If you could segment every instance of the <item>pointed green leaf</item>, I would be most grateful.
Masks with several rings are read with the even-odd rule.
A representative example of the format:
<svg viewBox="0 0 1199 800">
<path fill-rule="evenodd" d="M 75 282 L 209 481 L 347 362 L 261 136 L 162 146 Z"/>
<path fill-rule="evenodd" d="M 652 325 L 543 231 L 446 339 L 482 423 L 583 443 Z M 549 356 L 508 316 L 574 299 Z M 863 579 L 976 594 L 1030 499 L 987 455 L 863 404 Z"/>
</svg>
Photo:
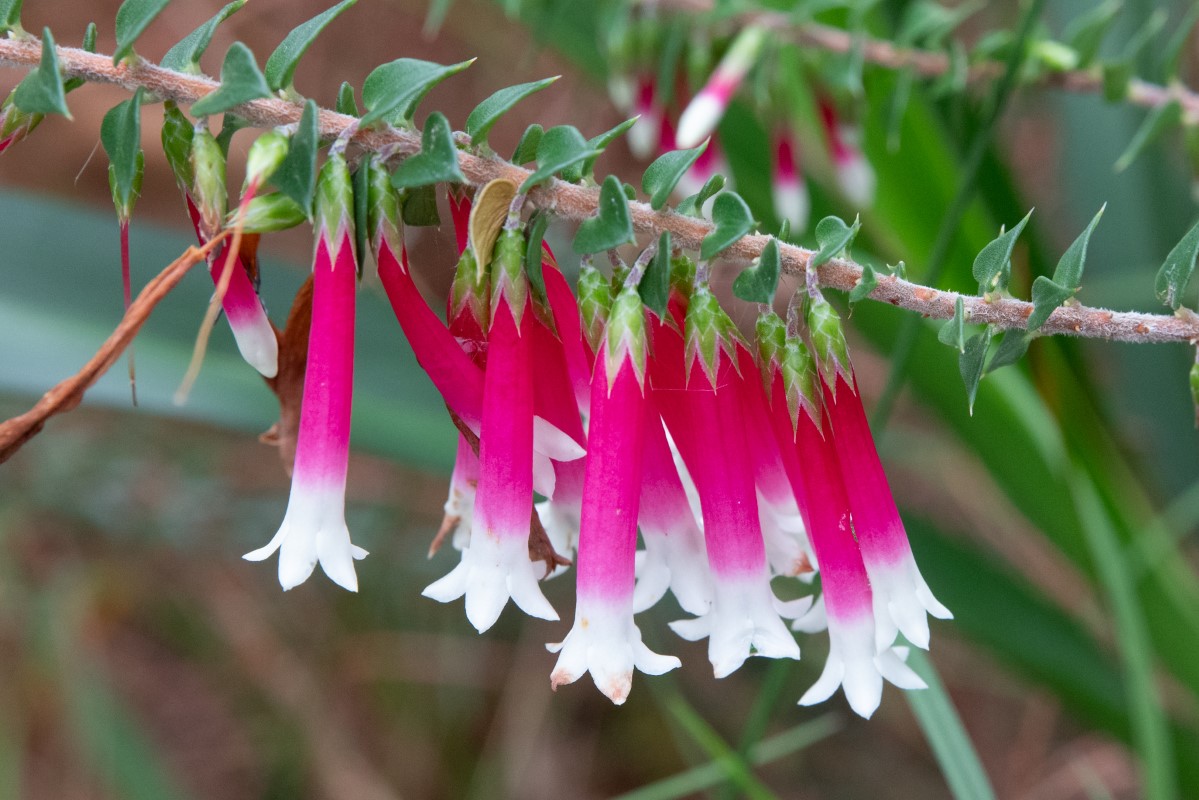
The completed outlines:
<svg viewBox="0 0 1199 800">
<path fill-rule="evenodd" d="M 364 126 L 383 121 L 395 124 L 411 119 L 420 100 L 435 86 L 445 79 L 462 71 L 473 63 L 474 59 L 451 65 L 445 65 L 409 58 L 400 58 L 376 68 L 367 77 L 363 87 L 363 102 L 367 110 L 361 121 Z"/>
<path fill-rule="evenodd" d="M 661 209 L 668 201 L 677 184 L 708 147 L 710 139 L 706 139 L 703 143 L 692 149 L 670 151 L 657 158 L 644 172 L 641 185 L 643 191 L 650 196 L 650 205 L 655 210 Z"/>
<path fill-rule="evenodd" d="M 1032 298 L 1034 310 L 1028 321 L 1029 332 L 1038 330 L 1049 317 L 1052 311 L 1075 294 L 1080 286 L 1090 237 L 1102 216 L 1106 206 L 1102 206 L 1084 231 L 1080 234 L 1063 255 L 1056 266 L 1052 280 L 1045 276 L 1039 276 L 1034 282 L 1032 289 Z"/>
<path fill-rule="evenodd" d="M 141 174 L 144 165 L 140 137 L 140 111 L 144 90 L 139 88 L 131 98 L 119 104 L 107 112 L 102 122 L 100 134 L 101 141 L 110 163 L 110 180 L 114 201 L 122 219 L 128 219 L 137 198 Z"/>
<path fill-rule="evenodd" d="M 1115 172 L 1122 172 L 1130 166 L 1146 147 L 1157 139 L 1166 131 L 1180 123 L 1182 118 L 1182 107 L 1177 99 L 1171 99 L 1168 103 L 1156 107 L 1150 111 L 1134 135 L 1128 146 L 1115 163 Z"/>
<path fill-rule="evenodd" d="M 972 271 L 974 278 L 978 281 L 980 294 L 1005 290 L 1009 282 L 1011 266 L 1010 261 L 1015 242 L 1027 223 L 1032 213 L 1031 209 L 1018 224 L 1008 231 L 1002 233 L 982 248 L 974 261 Z"/>
<path fill-rule="evenodd" d="M 434 184 L 408 189 L 403 195 L 402 216 L 404 224 L 414 226 L 438 226 L 440 221 Z"/>
<path fill-rule="evenodd" d="M 117 11 L 115 22 L 115 31 L 117 46 L 113 56 L 113 64 L 117 65 L 124 59 L 132 54 L 135 42 L 150 24 L 167 5 L 170 0 L 125 0 Z"/>
<path fill-rule="evenodd" d="M 72 119 L 65 101 L 65 92 L 60 72 L 54 40 L 48 27 L 43 30 L 41 59 L 39 66 L 28 73 L 14 91 L 13 102 L 19 110 L 29 114 L 44 114 L 57 113 Z"/>
<path fill-rule="evenodd" d="M 271 176 L 269 182 L 279 189 L 282 193 L 293 199 L 304 210 L 312 207 L 316 181 L 316 168 L 318 141 L 317 110 L 315 102 L 309 99 L 305 104 L 297 129 L 290 139 L 286 156 Z"/>
<path fill-rule="evenodd" d="M 778 241 L 771 237 L 754 265 L 741 272 L 733 282 L 733 292 L 739 298 L 747 302 L 773 305 L 779 279 L 781 264 Z"/>
<path fill-rule="evenodd" d="M 573 245 L 576 252 L 580 254 L 590 254 L 614 248 L 621 245 L 635 241 L 628 202 L 618 178 L 610 174 L 601 185 L 597 216 L 589 218 L 580 223 Z"/>
<path fill-rule="evenodd" d="M 549 221 L 549 215 L 540 210 L 531 217 L 527 230 L 527 244 L 525 252 L 525 270 L 530 286 L 536 297 L 545 302 L 547 297 L 543 271 L 543 240 Z"/>
<path fill-rule="evenodd" d="M 271 89 L 276 91 L 290 88 L 293 83 L 295 71 L 300 60 L 315 39 L 327 25 L 348 8 L 355 4 L 358 0 L 342 0 L 342 2 L 294 28 L 284 39 L 269 57 L 265 66 L 265 76 Z"/>
<path fill-rule="evenodd" d="M 94 53 L 97 33 L 97 25 L 93 22 L 88 24 L 83 39 L 82 48 L 85 52 Z M 86 79 L 82 77 L 74 77 L 63 82 L 64 93 L 69 93 L 81 87 L 86 83 Z"/>
<path fill-rule="evenodd" d="M 1155 287 L 1158 298 L 1164 303 L 1174 309 L 1178 309 L 1195 268 L 1196 258 L 1199 254 L 1199 223 L 1195 224 L 1171 251 L 1157 273 Z"/>
<path fill-rule="evenodd" d="M 989 374 L 1003 367 L 1017 363 L 1025 354 L 1034 335 L 1027 331 L 1012 329 L 1005 332 L 999 345 L 987 366 L 986 372 Z"/>
<path fill-rule="evenodd" d="M 809 261 L 808 268 L 814 270 L 826 263 L 850 247 L 860 228 L 860 219 L 856 218 L 853 226 L 848 226 L 839 218 L 835 216 L 829 216 L 824 218 L 817 224 L 815 232 L 819 248 Z"/>
<path fill-rule="evenodd" d="M 544 129 L 540 124 L 534 123 L 529 126 L 522 135 L 514 152 L 511 160 L 514 164 L 523 165 L 535 160 L 539 144 L 544 133 Z"/>
<path fill-rule="evenodd" d="M 247 0 L 234 0 L 222 8 L 219 12 L 171 48 L 163 57 L 160 62 L 161 67 L 179 72 L 200 74 L 201 70 L 199 64 L 200 59 L 208 47 L 218 26 L 230 16 L 244 6 Z"/>
<path fill-rule="evenodd" d="M 726 181 L 724 176 L 718 173 L 709 178 L 699 192 L 683 200 L 676 208 L 677 213 L 695 216 L 702 216 L 702 209 L 709 199 L 723 189 Z"/>
<path fill-rule="evenodd" d="M 590 175 L 599 156 L 611 143 L 624 134 L 635 124 L 638 118 L 633 117 L 598 135 L 588 140 L 588 147 L 596 153 L 583 160 L 576 175 L 573 167 L 563 171 L 563 178 L 572 182 L 577 182 L 585 176 Z M 635 190 L 629 199 L 636 199 Z"/>
<path fill-rule="evenodd" d="M 185 191 L 190 192 L 193 181 L 193 172 L 190 157 L 194 127 L 174 102 L 168 100 L 164 105 L 164 119 L 161 131 L 161 140 L 165 156 L 177 181 Z"/>
<path fill-rule="evenodd" d="M 340 113 L 350 116 L 359 116 L 361 112 L 358 107 L 355 97 L 355 91 L 353 86 L 348 82 L 343 82 L 339 88 L 336 105 L 336 110 Z"/>
<path fill-rule="evenodd" d="M 985 358 L 990 345 L 993 333 L 991 327 L 987 326 L 983 332 L 974 335 L 966 343 L 964 349 L 959 357 L 959 370 L 967 391 L 969 412 L 971 416 L 979 384 L 983 376 Z"/>
<path fill-rule="evenodd" d="M 465 130 L 470 137 L 472 146 L 487 142 L 490 130 L 499 119 L 520 101 L 554 83 L 560 76 L 503 88 L 494 93 L 473 109 L 467 118 Z"/>
<path fill-rule="evenodd" d="M 21 30 L 20 18 L 23 4 L 23 0 L 0 0 L 0 34 L 6 34 L 11 31 L 17 31 Z"/>
<path fill-rule="evenodd" d="M 351 175 L 354 210 L 355 256 L 360 279 L 369 253 L 368 237 L 371 230 L 370 218 L 371 163 L 375 154 L 367 154 L 359 163 L 357 168 Z"/>
<path fill-rule="evenodd" d="M 555 174 L 595 154 L 588 146 L 586 141 L 574 126 L 560 125 L 547 130 L 541 137 L 537 147 L 537 168 L 522 184 L 519 191 L 524 193 L 534 186 L 549 179 Z"/>
<path fill-rule="evenodd" d="M 965 353 L 965 319 L 963 299 L 960 295 L 956 300 L 954 316 L 938 330 L 938 340 L 942 343 L 954 348 L 960 353 Z"/>
<path fill-rule="evenodd" d="M 191 107 L 192 114 L 197 117 L 201 117 L 223 112 L 255 99 L 270 97 L 271 91 L 263 75 L 255 62 L 253 54 L 247 46 L 240 42 L 235 42 L 226 53 L 221 70 L 221 85 L 214 91 L 197 100 Z"/>
<path fill-rule="evenodd" d="M 1136 61 L 1145 47 L 1149 45 L 1165 26 L 1169 16 L 1168 10 L 1159 6 L 1147 17 L 1142 25 L 1127 42 L 1122 53 L 1122 58 L 1126 61 L 1132 63 Z"/>
<path fill-rule="evenodd" d="M 391 178 L 392 185 L 398 189 L 402 189 L 445 182 L 463 183 L 466 179 L 461 172 L 450 126 L 445 116 L 439 112 L 433 112 L 426 120 L 422 136 L 422 152 L 410 156 L 402 162 Z"/>
<path fill-rule="evenodd" d="M 1181 56 L 1184 49 L 1190 40 L 1192 31 L 1199 20 L 1199 3 L 1191 3 L 1190 7 L 1176 28 L 1165 48 L 1162 61 L 1162 73 L 1167 83 L 1177 78 Z"/>
<path fill-rule="evenodd" d="M 638 287 L 643 304 L 661 318 L 665 316 L 668 304 L 672 266 L 671 249 L 671 237 L 669 231 L 663 231 L 659 239 L 656 253 L 647 266 Z"/>
<path fill-rule="evenodd" d="M 717 196 L 714 202 L 712 215 L 715 228 L 701 241 L 700 258 L 706 260 L 713 257 L 740 239 L 755 226 L 751 211 L 741 196 L 733 192 L 726 192 Z"/>
<path fill-rule="evenodd" d="M 863 266 L 862 275 L 858 282 L 849 293 L 848 300 L 851 305 L 861 301 L 869 296 L 877 286 L 877 273 L 873 266 L 867 264 Z"/>
<path fill-rule="evenodd" d="M 1077 17 L 1065 28 L 1064 35 L 1065 42 L 1078 54 L 1080 68 L 1085 68 L 1095 61 L 1104 38 L 1109 30 L 1121 7 L 1119 0 L 1106 0 L 1085 13 Z"/>
</svg>

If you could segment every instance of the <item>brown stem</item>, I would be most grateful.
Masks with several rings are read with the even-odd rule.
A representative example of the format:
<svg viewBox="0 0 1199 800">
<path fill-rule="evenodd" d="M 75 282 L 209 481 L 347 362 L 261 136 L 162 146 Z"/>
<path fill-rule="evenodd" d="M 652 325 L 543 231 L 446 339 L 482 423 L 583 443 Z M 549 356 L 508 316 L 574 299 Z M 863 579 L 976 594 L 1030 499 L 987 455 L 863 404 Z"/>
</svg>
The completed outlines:
<svg viewBox="0 0 1199 800">
<path fill-rule="evenodd" d="M 1117 311 L 1073 305 L 1055 309 L 1040 332 L 1138 343 L 1199 342 L 1199 323 L 1191 318 Z M 130 90 L 143 87 L 155 95 L 188 105 L 219 86 L 212 78 L 179 74 L 144 62 L 113 67 L 111 57 L 60 46 L 57 53 L 64 76 L 118 85 Z M 869 297 L 931 318 L 948 319 L 953 315 L 957 293 L 944 292 L 893 277 L 882 278 Z M 629 203 L 635 229 L 655 237 L 668 229 L 676 246 L 697 251 L 703 238 L 712 231 L 712 223 L 668 210 L 656 211 L 644 202 Z M 529 202 L 567 219 L 582 220 L 597 213 L 599 189 L 553 179 L 529 192 Z M 963 297 L 967 322 L 992 324 L 1005 329 L 1024 329 L 1032 308 L 1031 303 L 1012 299 L 985 300 L 976 296 Z M 459 152 L 459 164 L 468 183 L 477 187 L 501 177 L 521 185 L 531 172 L 501 160 Z M 420 151 L 420 135 L 414 131 L 385 128 L 357 129 L 352 142 L 373 152 L 386 148 L 398 154 L 410 154 Z M 294 123 L 301 117 L 301 105 L 280 99 L 261 99 L 236 107 L 236 113 L 262 127 Z M 836 259 L 819 267 L 818 285 L 848 292 L 862 277 L 862 267 L 851 260 Z M 35 67 L 40 59 L 40 43 L 0 39 L 0 65 Z M 747 262 L 759 256 L 770 237 L 747 235 L 721 253 L 721 259 Z M 814 251 L 780 242 L 783 271 L 802 275 Z M 321 135 L 335 137 L 357 122 L 356 118 L 322 109 L 317 116 Z M 1177 90 L 1134 85 L 1132 92 L 1159 99 Z M 1188 92 L 1183 99 L 1199 115 L 1199 98 Z"/>
</svg>

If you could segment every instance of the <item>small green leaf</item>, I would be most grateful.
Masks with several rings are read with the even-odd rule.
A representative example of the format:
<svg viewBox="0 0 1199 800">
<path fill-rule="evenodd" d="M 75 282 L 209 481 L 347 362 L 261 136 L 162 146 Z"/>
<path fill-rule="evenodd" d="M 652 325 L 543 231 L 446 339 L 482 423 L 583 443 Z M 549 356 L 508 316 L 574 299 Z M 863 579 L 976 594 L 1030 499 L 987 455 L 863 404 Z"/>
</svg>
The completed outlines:
<svg viewBox="0 0 1199 800">
<path fill-rule="evenodd" d="M 954 316 L 938 330 L 938 340 L 942 343 L 954 348 L 960 353 L 965 353 L 965 317 L 963 299 L 960 295 L 956 300 Z"/>
<path fill-rule="evenodd" d="M 374 154 L 368 154 L 359 163 L 357 169 L 351 174 L 354 206 L 355 251 L 359 277 L 361 278 L 369 252 L 368 238 L 371 230 L 370 219 L 370 196 L 371 164 Z"/>
<path fill-rule="evenodd" d="M 1065 28 L 1064 35 L 1065 42 L 1077 53 L 1079 61 L 1078 68 L 1086 68 L 1095 61 L 1104 38 L 1110 29 L 1121 7 L 1119 0 L 1107 0 L 1076 18 Z"/>
<path fill-rule="evenodd" d="M 778 241 L 772 237 L 763 249 L 761 254 L 754 265 L 741 272 L 734 281 L 732 289 L 735 295 L 746 302 L 773 305 L 779 279 L 781 264 Z"/>
<path fill-rule="evenodd" d="M 1027 215 L 1013 228 L 1001 234 L 982 248 L 973 263 L 972 272 L 979 285 L 979 290 L 982 294 L 1005 290 L 1009 282 L 1011 266 L 1010 261 L 1016 240 L 1025 227 L 1032 213 L 1031 208 Z"/>
<path fill-rule="evenodd" d="M 465 183 L 465 178 L 460 169 L 452 132 L 446 116 L 439 112 L 433 112 L 426 120 L 422 136 L 422 147 L 421 152 L 408 157 L 391 176 L 392 184 L 397 190 L 446 182 Z"/>
<path fill-rule="evenodd" d="M 702 209 L 709 199 L 723 189 L 725 184 L 725 177 L 718 173 L 709 178 L 699 192 L 683 200 L 675 209 L 679 213 L 698 217 L 702 216 Z"/>
<path fill-rule="evenodd" d="M 985 358 L 990 345 L 993 333 L 991 327 L 987 326 L 984 331 L 973 336 L 967 341 L 959 359 L 959 367 L 961 376 L 967 390 L 969 411 L 971 416 L 979 384 L 983 376 Z"/>
<path fill-rule="evenodd" d="M 226 112 L 222 118 L 222 127 L 216 138 L 218 144 L 227 158 L 229 149 L 233 135 L 238 131 L 247 128 L 254 127 L 251 122 L 235 114 Z"/>
<path fill-rule="evenodd" d="M 624 134 L 637 122 L 638 117 L 633 117 L 588 140 L 588 147 L 596 153 L 582 161 L 578 174 L 574 173 L 573 168 L 563 171 L 563 179 L 573 182 L 578 182 L 583 176 L 590 175 L 599 156 L 611 143 Z M 635 199 L 635 191 L 634 195 L 629 199 Z"/>
<path fill-rule="evenodd" d="M 736 242 L 754 227 L 754 221 L 750 209 L 741 196 L 733 192 L 726 192 L 717 196 L 714 202 L 712 215 L 715 228 L 701 241 L 700 259 L 708 260 Z"/>
<path fill-rule="evenodd" d="M 1146 147 L 1157 139 L 1167 130 L 1179 124 L 1182 118 L 1182 107 L 1177 99 L 1171 99 L 1168 103 L 1156 107 L 1150 111 L 1126 148 L 1115 163 L 1115 172 L 1122 172 L 1130 166 Z"/>
<path fill-rule="evenodd" d="M 706 139 L 703 143 L 692 149 L 670 151 L 657 158 L 644 172 L 641 185 L 643 191 L 650 196 L 650 205 L 655 210 L 661 209 L 668 201 L 677 184 L 708 147 L 710 139 Z"/>
<path fill-rule="evenodd" d="M 339 88 L 336 105 L 336 110 L 340 113 L 350 116 L 359 116 L 361 112 L 358 107 L 355 97 L 355 91 L 353 86 L 348 82 L 343 82 Z"/>
<path fill-rule="evenodd" d="M 496 122 L 518 102 L 554 83 L 560 76 L 549 78 L 500 89 L 475 107 L 467 117 L 465 131 L 470 136 L 472 145 L 487 143 L 490 130 Z"/>
<path fill-rule="evenodd" d="M 284 39 L 269 57 L 265 66 L 265 76 L 271 89 L 275 91 L 289 89 L 293 83 L 295 71 L 300 60 L 315 39 L 327 25 L 348 8 L 355 4 L 358 0 L 343 0 L 339 4 L 294 28 Z"/>
<path fill-rule="evenodd" d="M 1199 223 L 1195 224 L 1171 251 L 1157 273 L 1155 287 L 1158 298 L 1173 309 L 1178 309 L 1182 302 L 1181 298 L 1187 288 L 1195 268 L 1196 257 L 1199 256 Z"/>
<path fill-rule="evenodd" d="M 133 53 L 133 47 L 136 41 L 149 25 L 168 4 L 170 0 L 125 0 L 117 11 L 115 22 L 115 31 L 117 46 L 112 58 L 114 66 Z"/>
<path fill-rule="evenodd" d="M 436 226 L 440 224 L 435 189 L 435 185 L 428 185 L 407 190 L 403 195 L 402 216 L 403 221 L 406 225 L 417 226 Z"/>
<path fill-rule="evenodd" d="M 161 140 L 165 156 L 172 171 L 184 191 L 190 192 L 193 181 L 193 172 L 190 157 L 192 141 L 194 134 L 194 126 L 173 101 L 167 101 L 164 105 L 164 119 L 161 131 Z"/>
<path fill-rule="evenodd" d="M 1003 367 L 1017 363 L 1027 351 L 1034 334 L 1027 331 L 1012 329 L 1005 332 L 998 347 L 987 366 L 986 373 L 989 374 Z"/>
<path fill-rule="evenodd" d="M 85 28 L 85 33 L 83 38 L 82 49 L 86 52 L 95 53 L 97 33 L 98 33 L 96 23 L 92 22 Z"/>
<path fill-rule="evenodd" d="M 244 6 L 247 0 L 234 0 L 222 8 L 219 12 L 171 48 L 160 61 L 160 67 L 174 71 L 195 74 L 202 73 L 198 62 L 208 47 L 218 26 L 230 16 Z"/>
<path fill-rule="evenodd" d="M 539 210 L 530 220 L 527 230 L 527 244 L 525 252 L 525 270 L 531 288 L 537 298 L 546 303 L 547 296 L 543 271 L 543 240 L 549 221 L 549 215 Z"/>
<path fill-rule="evenodd" d="M 0 0 L 0 34 L 6 34 L 11 31 L 17 31 L 21 30 L 20 18 L 23 4 L 23 0 Z"/>
<path fill-rule="evenodd" d="M 644 305 L 656 314 L 660 319 L 665 317 L 668 304 L 672 264 L 671 253 L 671 237 L 669 231 L 663 231 L 659 238 L 657 250 L 653 259 L 649 262 L 638 286 L 638 291 Z"/>
<path fill-rule="evenodd" d="M 72 119 L 65 101 L 65 92 L 60 72 L 54 40 L 48 27 L 43 30 L 41 60 L 39 66 L 28 73 L 14 91 L 13 102 L 19 110 L 29 114 L 39 113 L 44 114 L 57 113 Z"/>
<path fill-rule="evenodd" d="M 1119 60 L 1102 63 L 1102 78 L 1104 99 L 1111 103 L 1121 102 L 1127 97 L 1133 70 L 1131 62 L 1126 60 Z"/>
<path fill-rule="evenodd" d="M 809 261 L 807 269 L 813 270 L 823 265 L 845 250 L 850 247 L 860 228 L 860 219 L 856 218 L 853 226 L 848 226 L 839 218 L 835 216 L 829 216 L 824 218 L 817 224 L 815 233 L 819 248 Z"/>
<path fill-rule="evenodd" d="M 271 91 L 263 75 L 255 62 L 253 54 L 247 46 L 240 42 L 235 42 L 226 53 L 221 70 L 221 85 L 214 91 L 197 100 L 191 107 L 192 115 L 202 117 L 227 111 L 237 106 L 255 99 L 270 97 Z"/>
<path fill-rule="evenodd" d="M 1165 8 L 1159 7 L 1147 17 L 1142 25 L 1127 42 L 1122 53 L 1123 60 L 1130 63 L 1135 62 L 1141 53 L 1152 41 L 1164 27 L 1168 20 L 1169 14 Z"/>
<path fill-rule="evenodd" d="M 862 275 L 858 282 L 849 293 L 848 300 L 851 305 L 861 301 L 869 296 L 877 286 L 877 273 L 873 266 L 867 264 L 863 266 Z"/>
<path fill-rule="evenodd" d="M 451 65 L 445 65 L 409 58 L 401 58 L 375 68 L 367 77 L 363 87 L 363 101 L 367 111 L 361 120 L 361 125 L 368 125 L 381 121 L 397 124 L 411 119 L 419 102 L 432 88 L 445 79 L 462 71 L 473 63 L 474 59 Z"/>
<path fill-rule="evenodd" d="M 559 125 L 544 132 L 537 146 L 537 168 L 522 184 L 519 191 L 524 193 L 534 186 L 551 178 L 554 174 L 582 161 L 586 158 L 597 153 L 588 148 L 587 142 L 573 125 Z"/>
<path fill-rule="evenodd" d="M 120 217 L 124 220 L 128 220 L 137 197 L 144 161 L 140 139 L 140 111 L 144 90 L 140 88 L 129 98 L 108 111 L 103 119 L 100 132 L 101 141 L 110 162 L 109 174 L 113 197 Z"/>
<path fill-rule="evenodd" d="M 628 201 L 623 191 L 620 180 L 615 175 L 609 175 L 601 186 L 598 207 L 598 214 L 581 222 L 573 243 L 574 250 L 580 254 L 590 254 L 614 248 L 620 245 L 635 241 Z"/>
<path fill-rule="evenodd" d="M 529 126 L 522 135 L 511 160 L 514 164 L 523 165 L 535 160 L 539 144 L 544 133 L 544 129 L 540 124 L 534 123 Z"/>
<path fill-rule="evenodd" d="M 1038 330 L 1050 316 L 1052 311 L 1075 294 L 1080 286 L 1090 237 L 1102 216 L 1106 206 L 1102 206 L 1084 231 L 1080 234 L 1063 255 L 1056 266 L 1052 279 L 1045 276 L 1036 277 L 1032 289 L 1032 297 L 1034 310 L 1028 321 L 1029 332 Z"/>
<path fill-rule="evenodd" d="M 306 102 L 295 133 L 290 138 L 287 154 L 268 181 L 306 210 L 312 208 L 316 182 L 316 168 L 318 141 L 317 110 L 315 102 L 309 98 Z"/>
</svg>

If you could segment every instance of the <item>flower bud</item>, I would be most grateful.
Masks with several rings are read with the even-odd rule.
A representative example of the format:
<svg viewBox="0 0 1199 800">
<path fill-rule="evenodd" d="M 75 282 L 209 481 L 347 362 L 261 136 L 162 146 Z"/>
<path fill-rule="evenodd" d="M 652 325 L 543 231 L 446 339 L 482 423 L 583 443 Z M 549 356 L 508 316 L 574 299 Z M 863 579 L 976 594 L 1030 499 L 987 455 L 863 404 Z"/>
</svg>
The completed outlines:
<svg viewBox="0 0 1199 800">
<path fill-rule="evenodd" d="M 248 190 L 256 190 L 264 184 L 278 168 L 286 157 L 289 147 L 289 137 L 278 129 L 274 129 L 259 136 L 252 145 L 247 156 L 246 176 L 242 191 L 243 195 Z"/>
<path fill-rule="evenodd" d="M 201 123 L 194 131 L 192 138 L 189 163 L 192 174 L 192 197 L 201 218 L 201 231 L 207 240 L 215 237 L 222 227 L 227 211 L 226 165 L 224 154 L 205 124 Z"/>
</svg>

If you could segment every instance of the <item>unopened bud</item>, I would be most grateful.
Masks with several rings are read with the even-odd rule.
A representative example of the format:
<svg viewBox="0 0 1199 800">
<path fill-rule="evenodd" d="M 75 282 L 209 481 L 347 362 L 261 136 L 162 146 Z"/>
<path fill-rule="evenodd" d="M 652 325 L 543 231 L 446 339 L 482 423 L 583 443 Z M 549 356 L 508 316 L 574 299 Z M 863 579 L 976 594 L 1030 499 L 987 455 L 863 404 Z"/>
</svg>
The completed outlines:
<svg viewBox="0 0 1199 800">
<path fill-rule="evenodd" d="M 227 210 L 226 166 L 224 154 L 215 139 L 204 124 L 195 129 L 191 142 L 190 165 L 193 179 L 192 188 L 193 200 L 200 214 L 202 234 L 209 239 L 215 237 L 223 225 Z"/>
<path fill-rule="evenodd" d="M 289 148 L 289 137 L 276 128 L 259 136 L 251 146 L 247 156 L 246 176 L 242 191 L 243 195 L 249 187 L 256 189 L 264 185 L 279 167 L 285 158 Z"/>
</svg>

